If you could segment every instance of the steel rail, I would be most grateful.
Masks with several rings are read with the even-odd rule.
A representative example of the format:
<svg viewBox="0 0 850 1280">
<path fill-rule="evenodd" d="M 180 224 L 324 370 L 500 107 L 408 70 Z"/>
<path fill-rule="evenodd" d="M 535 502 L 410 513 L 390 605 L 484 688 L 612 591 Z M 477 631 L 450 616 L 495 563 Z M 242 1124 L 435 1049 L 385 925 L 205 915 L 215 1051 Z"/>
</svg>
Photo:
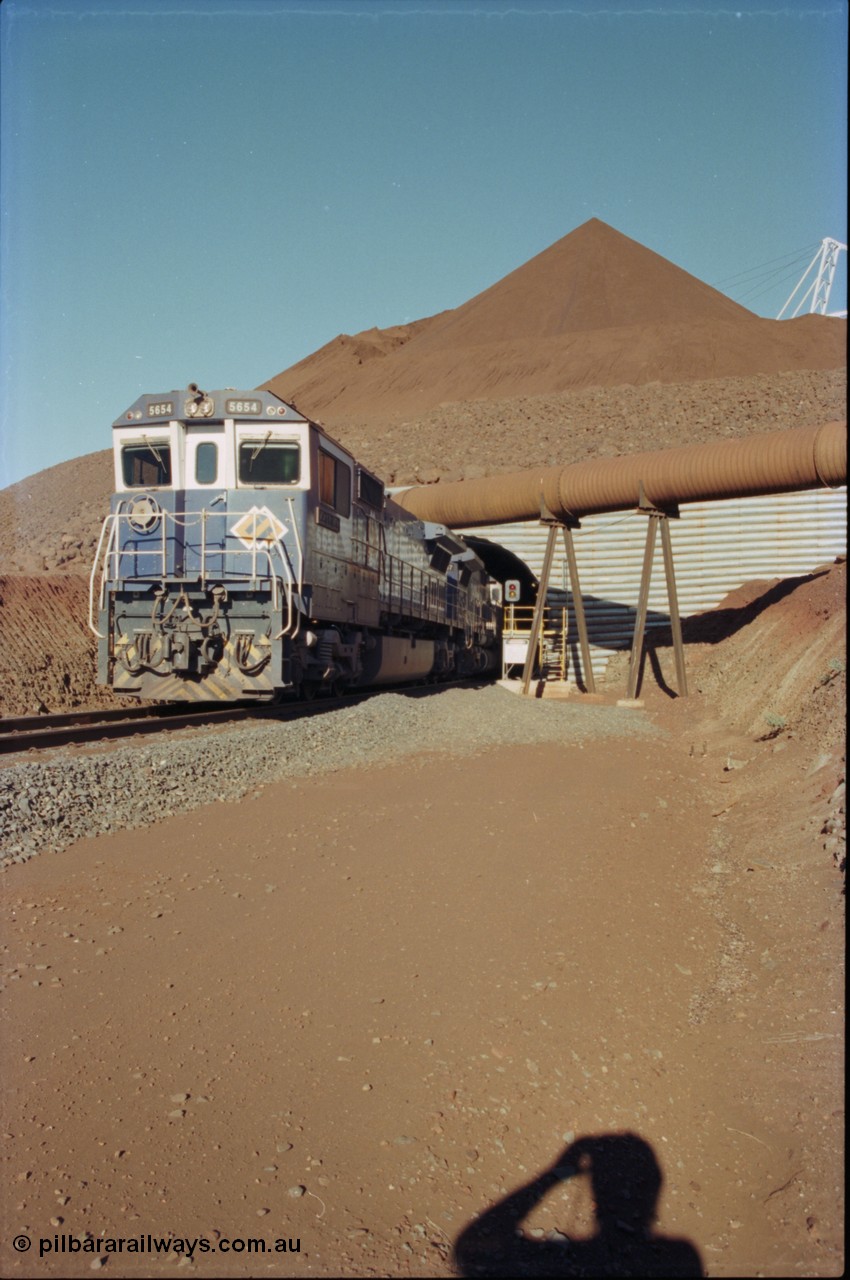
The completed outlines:
<svg viewBox="0 0 850 1280">
<path fill-rule="evenodd" d="M 0 754 L 20 753 L 33 749 L 40 749 L 179 729 L 212 722 L 244 718 L 258 712 L 256 707 L 231 706 L 223 708 L 219 703 L 200 708 L 194 706 L 191 711 L 167 707 L 151 707 L 99 712 L 63 713 L 54 715 L 0 719 Z"/>
<path fill-rule="evenodd" d="M 393 692 L 413 696 L 424 696 L 453 688 L 474 686 L 484 682 L 482 677 L 474 675 L 465 679 L 428 684 L 392 685 L 352 691 L 341 695 L 278 703 L 231 704 L 223 707 L 220 703 L 197 705 L 188 711 L 183 704 L 162 706 L 68 713 L 41 716 L 0 718 L 0 755 L 18 754 L 30 751 L 116 739 L 131 736 L 246 720 L 271 719 L 283 721 L 320 715 L 333 710 L 356 705 L 382 693 Z"/>
<path fill-rule="evenodd" d="M 183 709 L 182 705 L 172 704 L 157 704 L 149 706 L 132 706 L 91 710 L 83 709 L 76 711 L 19 716 L 0 716 L 0 733 L 7 734 L 81 725 L 157 717 L 167 718 Z M 221 705 L 217 703 L 197 704 L 200 710 Z"/>
</svg>

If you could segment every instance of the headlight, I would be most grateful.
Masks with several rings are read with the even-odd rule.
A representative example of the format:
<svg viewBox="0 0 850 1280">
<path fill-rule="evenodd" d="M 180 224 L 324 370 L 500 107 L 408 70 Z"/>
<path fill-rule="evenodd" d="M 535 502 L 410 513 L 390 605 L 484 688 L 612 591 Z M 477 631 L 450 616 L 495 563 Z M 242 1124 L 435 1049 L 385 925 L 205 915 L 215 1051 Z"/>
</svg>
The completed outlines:
<svg viewBox="0 0 850 1280">
<path fill-rule="evenodd" d="M 148 494 L 133 500 L 130 504 L 128 512 L 128 520 L 131 527 L 135 532 L 142 534 L 150 533 L 157 527 L 161 514 L 161 509 L 155 499 Z"/>
<path fill-rule="evenodd" d="M 204 397 L 200 399 L 190 399 L 185 402 L 185 414 L 189 418 L 209 417 L 213 415 L 214 409 L 214 402 L 212 398 L 208 397 Z"/>
</svg>

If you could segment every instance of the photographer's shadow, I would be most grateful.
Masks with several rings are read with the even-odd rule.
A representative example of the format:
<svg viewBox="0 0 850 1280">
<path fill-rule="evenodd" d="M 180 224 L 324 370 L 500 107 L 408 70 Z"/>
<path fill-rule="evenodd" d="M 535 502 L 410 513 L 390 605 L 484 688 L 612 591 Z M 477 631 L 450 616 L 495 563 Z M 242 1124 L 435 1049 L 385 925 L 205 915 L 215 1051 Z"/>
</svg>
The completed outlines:
<svg viewBox="0 0 850 1280">
<path fill-rule="evenodd" d="M 455 1243 L 454 1261 L 461 1277 L 552 1276 L 556 1277 L 593 1276 L 697 1277 L 705 1275 L 699 1253 L 688 1240 L 655 1235 L 652 1230 L 663 1176 L 650 1144 L 632 1133 L 583 1137 L 567 1147 L 552 1167 L 481 1215 L 462 1232 Z M 572 1240 L 558 1232 L 538 1241 L 523 1234 L 521 1223 L 557 1184 L 580 1176 L 589 1177 L 596 1219 L 596 1234 Z"/>
</svg>

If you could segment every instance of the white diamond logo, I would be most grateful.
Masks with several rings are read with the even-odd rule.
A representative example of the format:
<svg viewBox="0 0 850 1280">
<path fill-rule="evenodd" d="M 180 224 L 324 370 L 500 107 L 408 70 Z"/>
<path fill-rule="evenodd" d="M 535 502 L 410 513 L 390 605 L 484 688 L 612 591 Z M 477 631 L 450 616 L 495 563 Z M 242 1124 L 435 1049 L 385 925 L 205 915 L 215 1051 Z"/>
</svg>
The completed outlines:
<svg viewBox="0 0 850 1280">
<path fill-rule="evenodd" d="M 247 512 L 230 528 L 229 533 L 238 538 L 249 550 L 260 544 L 267 546 L 283 538 L 287 532 L 287 526 L 271 511 L 265 507 L 260 508 L 255 506 Z"/>
</svg>

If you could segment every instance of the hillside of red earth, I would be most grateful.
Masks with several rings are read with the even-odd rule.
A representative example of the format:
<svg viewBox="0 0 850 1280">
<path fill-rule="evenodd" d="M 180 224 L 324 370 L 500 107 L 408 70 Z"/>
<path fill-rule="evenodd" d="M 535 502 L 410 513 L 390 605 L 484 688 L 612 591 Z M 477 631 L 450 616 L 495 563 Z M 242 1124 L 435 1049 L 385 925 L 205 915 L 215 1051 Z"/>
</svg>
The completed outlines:
<svg viewBox="0 0 850 1280">
<path fill-rule="evenodd" d="M 703 714 L 752 742 L 795 739 L 811 752 L 843 753 L 845 741 L 846 707 L 846 559 L 834 563 L 820 566 L 810 574 L 782 580 L 750 581 L 730 592 L 714 609 L 684 619 L 682 627 L 688 673 L 689 699 L 671 699 L 670 694 L 676 686 L 675 665 L 669 628 L 656 630 L 648 639 L 642 674 L 642 694 L 657 707 L 669 701 L 681 715 Z M 625 688 L 629 656 L 625 651 L 610 658 L 605 677 L 606 688 Z"/>
<path fill-rule="evenodd" d="M 664 384 L 840 367 L 845 361 L 846 323 L 814 315 L 781 322 L 758 317 L 667 260 L 594 218 L 461 306 L 409 325 L 340 336 L 263 385 L 332 428 L 350 418 L 373 414 L 418 416 L 449 402 L 553 394 L 602 386 Z"/>
<path fill-rule="evenodd" d="M 53 575 L 14 574 L 0 578 L 0 717 L 37 715 L 82 709 L 122 706 L 122 702 L 111 691 L 96 685 L 97 641 L 88 626 L 89 582 L 83 575 L 69 573 Z"/>
</svg>

